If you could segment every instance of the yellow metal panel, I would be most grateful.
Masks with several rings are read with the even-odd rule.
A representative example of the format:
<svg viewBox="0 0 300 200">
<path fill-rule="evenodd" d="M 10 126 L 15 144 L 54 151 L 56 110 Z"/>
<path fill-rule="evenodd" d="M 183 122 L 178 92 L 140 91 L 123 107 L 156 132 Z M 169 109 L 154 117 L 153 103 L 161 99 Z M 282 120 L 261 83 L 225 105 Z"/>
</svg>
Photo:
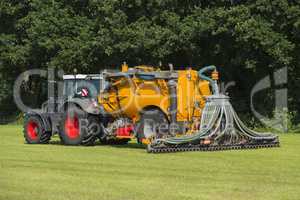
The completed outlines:
<svg viewBox="0 0 300 200">
<path fill-rule="evenodd" d="M 143 80 L 136 77 L 131 78 L 129 81 L 123 77 L 111 81 L 114 87 L 110 91 L 100 94 L 99 99 L 100 104 L 102 104 L 105 110 L 115 116 L 124 115 L 132 119 L 135 121 L 139 119 L 139 114 L 142 109 L 148 106 L 155 106 L 159 108 L 168 115 L 169 101 L 169 95 L 167 83 L 167 80 Z M 201 115 L 201 110 L 205 104 L 205 99 L 204 97 L 211 94 L 209 84 L 210 83 L 199 79 L 197 71 L 189 69 L 185 70 L 177 71 L 178 75 L 177 86 L 177 121 L 193 122 L 195 117 L 199 118 Z M 147 66 L 138 66 L 137 69 L 147 71 L 152 71 L 155 69 Z"/>
</svg>

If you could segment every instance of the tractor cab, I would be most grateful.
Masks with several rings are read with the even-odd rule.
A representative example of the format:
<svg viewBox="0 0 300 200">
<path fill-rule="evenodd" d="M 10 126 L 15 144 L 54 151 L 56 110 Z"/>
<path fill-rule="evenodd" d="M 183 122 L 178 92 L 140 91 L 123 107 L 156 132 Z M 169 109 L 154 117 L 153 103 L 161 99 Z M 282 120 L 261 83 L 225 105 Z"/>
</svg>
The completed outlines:
<svg viewBox="0 0 300 200">
<path fill-rule="evenodd" d="M 79 74 L 75 75 L 64 75 L 63 78 L 64 82 L 63 91 L 63 96 L 68 99 L 73 98 L 91 98 L 96 99 L 103 84 L 103 76 L 100 74 L 94 74 L 90 75 L 82 74 Z"/>
</svg>

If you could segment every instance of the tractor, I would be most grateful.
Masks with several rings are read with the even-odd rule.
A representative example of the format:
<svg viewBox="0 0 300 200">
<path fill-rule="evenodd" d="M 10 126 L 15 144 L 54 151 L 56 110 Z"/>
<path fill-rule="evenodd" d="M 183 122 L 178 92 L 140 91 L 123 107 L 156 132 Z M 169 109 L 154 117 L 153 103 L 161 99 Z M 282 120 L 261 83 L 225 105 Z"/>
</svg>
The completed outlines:
<svg viewBox="0 0 300 200">
<path fill-rule="evenodd" d="M 229 97 L 220 92 L 218 85 L 219 74 L 215 66 L 204 67 L 197 71 L 191 68 L 183 70 L 174 70 L 171 64 L 169 70 L 162 70 L 158 67 L 147 66 L 143 65 L 130 68 L 125 62 L 120 71 L 104 71 L 98 75 L 64 75 L 63 96 L 56 101 L 51 98 L 43 105 L 41 112 L 31 111 L 25 114 L 24 135 L 27 143 L 47 143 L 54 134 L 58 133 L 63 143 L 67 145 L 93 145 L 97 138 L 104 144 L 125 144 L 135 137 L 139 143 L 146 145 L 147 151 L 152 153 L 186 151 L 206 151 L 271 147 L 279 147 L 279 139 L 277 135 L 270 133 L 259 133 L 246 127 L 232 107 Z"/>
<path fill-rule="evenodd" d="M 93 128 L 81 128 L 80 119 L 86 119 L 86 127 L 88 127 L 90 122 L 99 123 L 101 111 L 97 102 L 97 98 L 100 91 L 104 84 L 102 74 L 93 74 L 89 75 L 85 74 L 77 74 L 75 75 L 63 75 L 63 84 L 56 83 L 50 80 L 48 84 L 53 84 L 52 87 L 56 89 L 59 87 L 57 96 L 52 96 L 43 104 L 41 109 L 30 110 L 24 114 L 24 137 L 27 143 L 32 144 L 43 144 L 48 143 L 53 135 L 58 134 L 63 144 L 70 145 L 76 145 L 80 144 L 85 145 L 92 145 L 97 138 L 99 132 L 93 132 Z"/>
</svg>

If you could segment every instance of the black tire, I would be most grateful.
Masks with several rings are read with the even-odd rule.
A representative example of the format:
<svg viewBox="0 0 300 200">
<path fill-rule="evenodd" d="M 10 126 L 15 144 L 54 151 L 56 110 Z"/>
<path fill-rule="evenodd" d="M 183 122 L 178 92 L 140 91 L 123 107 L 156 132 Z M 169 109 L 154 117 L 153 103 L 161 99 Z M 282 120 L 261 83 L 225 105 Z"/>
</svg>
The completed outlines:
<svg viewBox="0 0 300 200">
<path fill-rule="evenodd" d="M 59 126 L 59 135 L 63 144 L 68 145 L 83 145 L 87 146 L 94 145 L 96 138 L 96 134 L 91 134 L 93 133 L 89 131 L 90 124 L 95 122 L 95 118 L 92 117 L 81 109 L 75 105 L 69 105 L 63 116 Z"/>
<path fill-rule="evenodd" d="M 48 144 L 51 138 L 51 132 L 46 131 L 42 121 L 40 117 L 36 115 L 28 115 L 30 116 L 25 116 L 23 131 L 25 140 L 28 144 Z"/>
<path fill-rule="evenodd" d="M 101 124 L 100 120 L 98 116 L 90 115 L 88 117 L 88 131 L 86 135 L 83 139 L 82 141 L 82 145 L 87 146 L 91 146 L 95 144 L 95 142 L 99 136 L 100 136 L 102 132 L 101 131 L 100 122 Z"/>
<path fill-rule="evenodd" d="M 169 134 L 168 127 L 169 129 L 169 124 L 168 120 L 166 116 L 161 110 L 157 109 L 147 109 L 149 110 L 144 110 L 141 114 L 141 115 L 140 119 L 135 128 L 135 131 L 137 135 L 137 139 L 139 143 L 143 143 L 142 142 L 143 139 L 151 137 L 160 138 L 164 137 Z"/>
</svg>

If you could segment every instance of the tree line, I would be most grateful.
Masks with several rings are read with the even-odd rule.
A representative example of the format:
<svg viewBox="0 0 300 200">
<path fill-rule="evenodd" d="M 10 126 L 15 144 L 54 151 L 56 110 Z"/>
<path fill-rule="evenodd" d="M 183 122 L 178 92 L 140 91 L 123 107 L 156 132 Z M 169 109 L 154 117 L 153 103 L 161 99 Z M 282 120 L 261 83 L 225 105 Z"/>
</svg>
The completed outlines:
<svg viewBox="0 0 300 200">
<path fill-rule="evenodd" d="M 299 113 L 300 43 L 300 0 L 294 0 L 196 0 L 44 0 L 1 0 L 0 6 L 0 109 L 3 115 L 17 114 L 18 110 L 14 108 L 12 97 L 12 86 L 15 79 L 20 73 L 33 68 L 53 68 L 62 69 L 67 73 L 71 73 L 75 67 L 80 73 L 95 73 L 104 68 L 117 68 L 124 60 L 130 65 L 146 64 L 155 65 L 162 61 L 164 67 L 171 62 L 178 70 L 189 66 L 198 69 L 203 66 L 213 64 L 219 67 L 223 81 L 235 81 L 236 85 L 230 91 L 230 95 L 235 102 L 244 100 L 244 109 L 240 103 L 235 104 L 237 110 L 249 109 L 249 97 L 251 89 L 261 78 L 271 76 L 271 86 L 265 93 L 257 95 L 256 99 L 257 105 L 271 114 L 274 106 L 274 92 L 278 87 L 272 77 L 277 70 L 286 67 L 288 71 L 288 82 L 284 87 L 289 87 L 288 103 L 292 116 L 293 123 L 297 124 L 299 119 Z M 40 88 L 36 86 L 31 88 L 33 93 Z"/>
</svg>

